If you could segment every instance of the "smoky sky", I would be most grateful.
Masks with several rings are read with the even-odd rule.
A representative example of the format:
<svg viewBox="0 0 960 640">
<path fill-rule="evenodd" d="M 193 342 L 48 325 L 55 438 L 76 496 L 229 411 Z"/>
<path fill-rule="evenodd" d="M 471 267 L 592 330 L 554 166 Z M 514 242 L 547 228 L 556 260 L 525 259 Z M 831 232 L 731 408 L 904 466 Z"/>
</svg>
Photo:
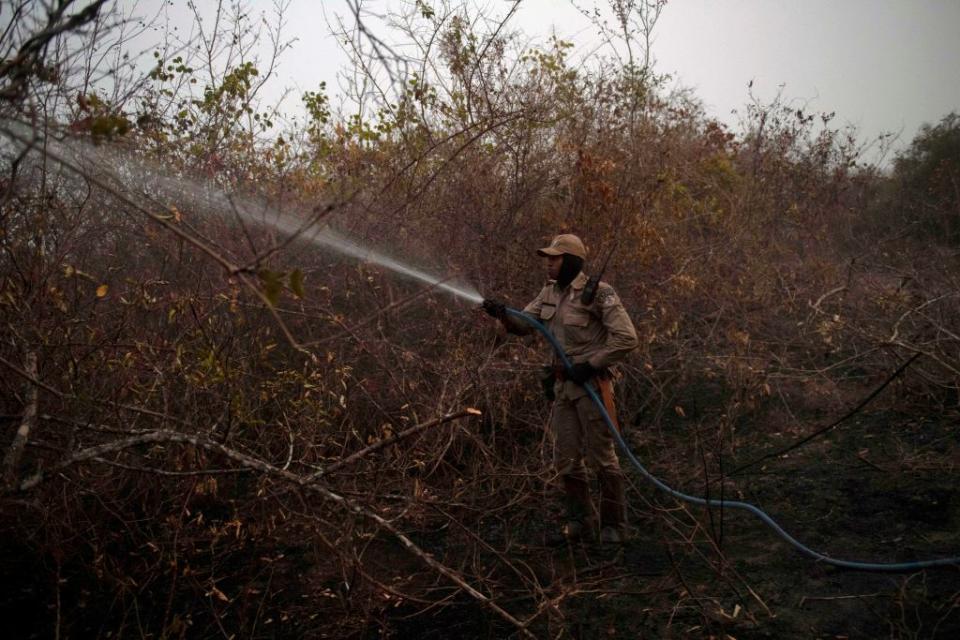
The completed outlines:
<svg viewBox="0 0 960 640">
<path fill-rule="evenodd" d="M 747 85 L 752 79 L 755 93 L 769 100 L 777 92 L 807 110 L 836 112 L 839 122 L 856 125 L 866 138 L 884 131 L 902 132 L 901 138 L 908 142 L 923 122 L 935 122 L 951 111 L 960 110 L 960 3 L 955 0 L 855 0 L 790 2 L 777 0 L 678 0 L 667 7 L 657 28 L 654 50 L 660 71 L 674 72 L 680 81 L 689 84 L 718 117 L 725 118 L 748 101 Z"/>
<path fill-rule="evenodd" d="M 808 112 L 836 112 L 833 126 L 854 125 L 865 143 L 884 132 L 899 134 L 898 148 L 903 148 L 923 123 L 934 123 L 951 111 L 960 110 L 960 0 L 669 0 L 654 30 L 652 51 L 656 72 L 669 75 L 668 88 L 687 88 L 703 103 L 708 114 L 736 128 L 749 99 L 769 102 L 779 93 L 788 105 Z M 291 89 L 290 109 L 298 106 L 297 93 L 315 89 L 324 81 L 336 104 L 347 59 L 329 30 L 338 15 L 350 20 L 346 0 L 292 0 L 287 11 L 284 35 L 293 43 L 282 59 L 270 93 L 276 97 Z M 575 44 L 573 63 L 605 52 L 595 27 L 567 0 L 523 0 L 509 26 L 526 34 L 520 39 L 532 45 L 543 44 L 552 33 Z M 191 19 L 186 0 L 172 0 L 167 9 L 171 22 L 187 30 Z M 482 7 L 491 17 L 504 16 L 512 4 L 503 0 L 466 0 L 471 7 Z M 251 15 L 269 18 L 275 0 L 250 0 L 245 4 Z M 364 5 L 380 15 L 401 5 L 400 0 L 366 0 Z M 137 5 L 145 15 L 162 0 L 141 0 Z M 580 7 L 594 6 L 590 0 L 576 0 Z M 383 27 L 372 17 L 369 25 L 377 30 Z"/>
</svg>

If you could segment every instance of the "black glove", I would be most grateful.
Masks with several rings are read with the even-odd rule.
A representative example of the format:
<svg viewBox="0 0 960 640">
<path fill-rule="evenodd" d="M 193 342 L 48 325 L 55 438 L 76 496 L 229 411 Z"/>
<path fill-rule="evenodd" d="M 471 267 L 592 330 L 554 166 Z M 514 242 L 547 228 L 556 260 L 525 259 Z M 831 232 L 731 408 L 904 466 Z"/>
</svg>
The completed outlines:
<svg viewBox="0 0 960 640">
<path fill-rule="evenodd" d="M 592 366 L 589 362 L 581 362 L 573 365 L 567 375 L 569 379 L 580 385 L 584 384 L 596 375 L 598 370 Z"/>
<path fill-rule="evenodd" d="M 492 299 L 483 299 L 482 306 L 483 310 L 491 316 L 502 320 L 506 315 L 506 304 L 500 301 Z"/>
</svg>

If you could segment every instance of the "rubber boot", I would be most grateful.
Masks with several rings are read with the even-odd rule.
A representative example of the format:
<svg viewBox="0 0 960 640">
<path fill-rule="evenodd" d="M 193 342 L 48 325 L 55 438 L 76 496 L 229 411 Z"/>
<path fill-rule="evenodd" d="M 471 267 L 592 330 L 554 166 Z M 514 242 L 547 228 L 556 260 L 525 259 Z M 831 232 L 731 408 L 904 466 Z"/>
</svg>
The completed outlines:
<svg viewBox="0 0 960 640">
<path fill-rule="evenodd" d="M 626 532 L 626 508 L 624 482 L 623 476 L 619 473 L 608 473 L 599 474 L 601 497 L 600 508 L 601 542 L 606 543 L 620 544 L 624 541 Z"/>
<path fill-rule="evenodd" d="M 564 504 L 567 520 L 561 529 L 560 534 L 549 537 L 548 544 L 553 546 L 565 543 L 571 543 L 594 540 L 596 536 L 597 515 L 589 494 L 589 486 L 586 480 L 571 476 L 563 476 Z"/>
</svg>

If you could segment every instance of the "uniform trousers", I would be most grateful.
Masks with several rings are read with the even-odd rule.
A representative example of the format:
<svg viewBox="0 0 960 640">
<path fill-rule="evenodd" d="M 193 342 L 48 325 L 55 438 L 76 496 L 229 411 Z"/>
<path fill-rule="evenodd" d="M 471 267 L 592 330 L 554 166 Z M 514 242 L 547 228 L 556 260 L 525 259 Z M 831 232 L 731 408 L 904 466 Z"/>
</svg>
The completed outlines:
<svg viewBox="0 0 960 640">
<path fill-rule="evenodd" d="M 600 526 L 622 528 L 626 522 L 623 476 L 615 448 L 614 440 L 596 406 L 583 389 L 576 386 L 572 381 L 557 382 L 555 389 L 557 398 L 553 408 L 552 425 L 556 441 L 556 467 L 563 483 L 568 518 L 595 524 L 597 514 L 590 497 L 587 467 L 591 468 L 598 476 L 601 494 L 600 507 Z"/>
</svg>

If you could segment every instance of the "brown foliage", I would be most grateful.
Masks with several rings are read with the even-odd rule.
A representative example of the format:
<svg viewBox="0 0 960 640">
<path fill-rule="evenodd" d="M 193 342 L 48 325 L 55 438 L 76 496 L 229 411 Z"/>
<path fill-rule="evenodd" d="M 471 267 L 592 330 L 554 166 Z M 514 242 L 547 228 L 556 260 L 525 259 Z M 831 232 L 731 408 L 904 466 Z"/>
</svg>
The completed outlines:
<svg viewBox="0 0 960 640">
<path fill-rule="evenodd" d="M 958 271 L 942 267 L 956 256 L 861 224 L 877 174 L 859 166 L 855 140 L 781 104 L 752 106 L 741 135 L 706 117 L 694 99 L 667 95 L 654 77 L 627 69 L 574 70 L 566 62 L 564 42 L 512 58 L 508 35 L 471 32 L 463 19 L 447 26 L 424 14 L 441 33 L 443 69 L 424 74 L 374 120 L 338 119 L 317 108 L 313 121 L 275 136 L 254 120 L 252 69 L 227 69 L 188 113 L 160 108 L 161 90 L 192 74 L 187 61 L 160 68 L 125 104 L 100 104 L 104 114 L 127 114 L 138 126 L 103 137 L 89 126 L 86 137 L 183 182 L 182 200 L 172 203 L 101 167 L 81 166 L 74 176 L 37 152 L 9 157 L 0 211 L 1 412 L 5 443 L 29 420 L 26 448 L 4 459 L 10 486 L 2 501 L 5 570 L 29 573 L 20 592 L 4 594 L 5 603 L 50 602 L 57 615 L 21 610 L 22 632 L 95 637 L 124 633 L 170 637 L 353 636 L 404 633 L 404 619 L 438 612 L 463 633 L 555 635 L 577 597 L 609 588 L 610 565 L 572 580 L 570 568 L 536 547 L 554 512 L 550 437 L 534 374 L 544 355 L 541 343 L 504 340 L 476 309 L 377 266 L 332 253 L 269 226 L 275 210 L 301 221 L 326 222 L 410 264 L 455 274 L 520 306 L 538 290 L 543 276 L 531 250 L 559 231 L 581 233 L 595 258 L 617 245 L 608 273 L 642 334 L 642 345 L 622 368 L 621 411 L 631 440 L 668 482 L 684 487 L 743 488 L 721 470 L 756 458 L 783 431 L 799 436 L 851 406 L 910 355 L 923 356 L 877 405 L 955 420 L 960 380 Z M 636 492 L 632 516 L 656 533 L 674 565 L 646 590 L 656 629 L 669 633 L 676 611 L 687 610 L 711 633 L 731 624 L 712 606 L 735 597 L 754 626 L 773 620 L 765 603 L 727 562 L 709 517 L 647 503 Z M 199 181 L 261 207 L 262 225 L 189 190 Z M 84 119 L 50 119 L 34 128 L 41 137 L 84 128 Z M 689 557 L 716 572 L 691 587 Z M 722 597 L 691 595 L 711 583 Z"/>
</svg>

